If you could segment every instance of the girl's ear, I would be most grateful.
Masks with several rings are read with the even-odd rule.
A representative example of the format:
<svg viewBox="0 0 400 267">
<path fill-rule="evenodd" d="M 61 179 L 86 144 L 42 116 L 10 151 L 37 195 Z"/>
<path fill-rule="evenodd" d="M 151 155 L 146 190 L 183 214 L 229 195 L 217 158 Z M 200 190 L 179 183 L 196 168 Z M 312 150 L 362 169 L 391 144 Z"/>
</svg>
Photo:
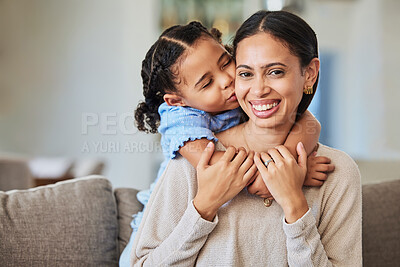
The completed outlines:
<svg viewBox="0 0 400 267">
<path fill-rule="evenodd" d="M 320 66 L 320 62 L 318 58 L 313 58 L 315 59 L 312 59 L 308 66 L 305 69 L 305 77 L 306 75 L 305 85 L 309 86 L 313 86 L 318 76 Z"/>
<path fill-rule="evenodd" d="M 186 105 L 183 98 L 182 97 L 175 94 L 167 94 L 169 93 L 165 94 L 163 98 L 166 103 L 170 106 L 186 106 Z"/>
</svg>

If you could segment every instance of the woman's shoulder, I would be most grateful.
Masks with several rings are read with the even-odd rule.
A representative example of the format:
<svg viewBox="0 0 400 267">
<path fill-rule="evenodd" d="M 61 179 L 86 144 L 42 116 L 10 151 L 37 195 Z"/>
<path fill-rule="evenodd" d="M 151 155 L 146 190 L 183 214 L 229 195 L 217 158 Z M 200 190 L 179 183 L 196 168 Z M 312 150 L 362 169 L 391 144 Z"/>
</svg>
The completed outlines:
<svg viewBox="0 0 400 267">
<path fill-rule="evenodd" d="M 330 158 L 332 163 L 335 165 L 335 169 L 333 173 L 329 175 L 328 180 L 333 179 L 332 178 L 336 177 L 340 178 L 340 180 L 344 182 L 344 180 L 349 179 L 350 182 L 359 184 L 361 176 L 359 169 L 355 161 L 346 153 L 340 150 L 321 144 L 320 144 L 317 152 L 317 156 L 324 156 Z"/>
</svg>

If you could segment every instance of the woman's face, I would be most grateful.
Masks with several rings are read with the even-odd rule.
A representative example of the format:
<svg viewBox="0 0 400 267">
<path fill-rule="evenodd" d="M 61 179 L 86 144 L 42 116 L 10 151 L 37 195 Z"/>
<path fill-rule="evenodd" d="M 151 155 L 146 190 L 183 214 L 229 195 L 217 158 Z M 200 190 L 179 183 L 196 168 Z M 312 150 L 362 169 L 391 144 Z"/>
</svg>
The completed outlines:
<svg viewBox="0 0 400 267">
<path fill-rule="evenodd" d="M 277 127 L 283 125 L 292 125 L 295 120 L 297 108 L 302 98 L 303 93 L 303 89 L 306 83 L 306 75 L 303 75 L 299 59 L 291 53 L 287 46 L 271 35 L 266 33 L 260 33 L 242 40 L 238 45 L 236 52 L 236 94 L 240 105 L 249 117 L 258 127 L 267 128 Z"/>
<path fill-rule="evenodd" d="M 225 50 L 223 46 L 211 38 L 204 38 L 199 40 L 193 48 L 189 48 L 187 53 L 182 61 L 179 65 L 179 83 L 177 87 L 181 95 L 184 105 L 212 113 L 216 113 L 237 108 L 239 105 L 235 95 L 235 65 L 229 53 Z"/>
</svg>

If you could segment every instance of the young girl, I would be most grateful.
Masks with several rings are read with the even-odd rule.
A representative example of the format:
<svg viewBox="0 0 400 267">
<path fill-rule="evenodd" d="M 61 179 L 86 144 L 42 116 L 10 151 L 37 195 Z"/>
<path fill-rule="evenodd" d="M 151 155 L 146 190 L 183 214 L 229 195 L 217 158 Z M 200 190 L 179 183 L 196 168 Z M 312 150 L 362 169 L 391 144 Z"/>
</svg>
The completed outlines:
<svg viewBox="0 0 400 267">
<path fill-rule="evenodd" d="M 149 190 L 139 192 L 138 199 L 145 207 L 157 180 L 163 172 L 169 160 L 175 158 L 178 152 L 196 168 L 202 152 L 210 140 L 218 141 L 214 134 L 229 129 L 246 119 L 239 107 L 235 94 L 235 65 L 230 54 L 220 43 L 220 33 L 215 30 L 209 31 L 198 22 L 192 22 L 184 26 L 174 26 L 164 31 L 160 37 L 147 53 L 142 65 L 143 93 L 145 97 L 145 102 L 140 102 L 134 115 L 139 130 L 152 133 L 161 132 L 161 142 L 165 159 L 161 166 L 156 180 L 151 186 Z M 307 111 L 298 120 L 286 140 L 285 145 L 296 156 L 296 146 L 298 142 L 302 141 L 309 155 L 316 146 L 319 138 L 320 126 L 317 120 Z M 326 173 L 319 170 L 330 171 L 334 170 L 328 158 L 310 156 L 310 166 L 314 166 L 308 173 L 304 184 L 310 186 L 320 186 L 326 178 Z M 143 212 L 134 216 L 132 223 L 133 232 L 129 243 L 121 256 L 120 265 L 127 264 L 133 240 L 141 220 Z M 216 151 L 211 159 L 211 165 L 225 153 L 221 151 Z M 274 105 L 261 105 L 254 107 L 260 111 L 272 109 Z M 204 42 L 206 48 L 200 51 L 196 50 L 196 44 L 200 41 Z M 263 194 L 259 196 L 266 198 L 272 196 Z M 187 81 L 196 81 L 191 83 Z"/>
</svg>

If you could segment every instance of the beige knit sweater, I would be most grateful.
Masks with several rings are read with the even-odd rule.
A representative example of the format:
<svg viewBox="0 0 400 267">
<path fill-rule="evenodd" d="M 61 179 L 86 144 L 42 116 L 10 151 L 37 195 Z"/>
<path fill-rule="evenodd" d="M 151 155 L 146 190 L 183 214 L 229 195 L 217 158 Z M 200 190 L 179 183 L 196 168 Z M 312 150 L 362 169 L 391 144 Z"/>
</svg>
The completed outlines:
<svg viewBox="0 0 400 267">
<path fill-rule="evenodd" d="M 304 192 L 310 209 L 305 215 L 293 224 L 285 224 L 282 208 L 275 202 L 269 207 L 265 207 L 261 198 L 249 194 L 243 189 L 236 197 L 222 206 L 213 222 L 202 219 L 191 202 L 197 192 L 196 170 L 182 157 L 171 161 L 159 181 L 150 199 L 134 243 L 131 255 L 131 265 L 144 266 L 287 266 L 362 266 L 361 229 L 361 195 L 360 174 L 355 163 L 347 154 L 320 144 L 318 154 L 329 157 L 337 167 L 321 188 L 305 187 Z"/>
</svg>

